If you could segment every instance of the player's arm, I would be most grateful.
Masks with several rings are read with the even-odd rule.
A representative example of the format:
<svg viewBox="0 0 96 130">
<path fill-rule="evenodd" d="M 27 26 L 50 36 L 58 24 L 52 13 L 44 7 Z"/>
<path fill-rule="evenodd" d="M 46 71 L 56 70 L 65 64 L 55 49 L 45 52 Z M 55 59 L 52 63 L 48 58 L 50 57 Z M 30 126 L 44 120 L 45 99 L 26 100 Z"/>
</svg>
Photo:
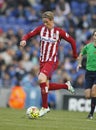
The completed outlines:
<svg viewBox="0 0 96 130">
<path fill-rule="evenodd" d="M 79 68 L 83 67 L 82 66 L 82 61 L 83 57 L 82 53 L 80 53 L 77 59 L 78 61 L 77 70 L 78 72 Z"/>
<path fill-rule="evenodd" d="M 40 26 L 36 28 L 22 37 L 22 39 L 20 43 L 20 46 L 24 47 L 26 45 L 26 41 L 35 36 L 41 33 L 40 32 L 42 26 Z"/>
<path fill-rule="evenodd" d="M 83 55 L 86 55 L 87 53 L 87 46 L 85 46 L 81 51 L 77 59 L 78 60 L 77 71 L 82 67 L 82 63 Z"/>
<path fill-rule="evenodd" d="M 66 32 L 61 29 L 60 32 L 60 34 L 61 38 L 62 38 L 71 44 L 71 45 L 73 52 L 73 57 L 76 59 L 78 56 L 76 47 L 76 43 L 74 39 Z"/>
</svg>

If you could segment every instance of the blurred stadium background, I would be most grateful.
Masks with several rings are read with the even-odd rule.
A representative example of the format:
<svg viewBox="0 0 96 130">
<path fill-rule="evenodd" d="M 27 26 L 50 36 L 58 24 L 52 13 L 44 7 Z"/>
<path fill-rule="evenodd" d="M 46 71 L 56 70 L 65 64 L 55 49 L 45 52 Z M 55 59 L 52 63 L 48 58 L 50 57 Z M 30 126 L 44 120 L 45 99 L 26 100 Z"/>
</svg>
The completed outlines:
<svg viewBox="0 0 96 130">
<path fill-rule="evenodd" d="M 91 39 L 92 32 L 96 27 L 96 0 L 15 0 L 17 1 L 11 0 L 0 0 L 0 107 L 6 107 L 12 87 L 19 81 L 21 85 L 26 93 L 26 97 L 25 108 L 29 107 L 31 105 L 35 105 L 40 107 L 41 103 L 41 99 L 40 90 L 37 82 L 37 78 L 39 67 L 39 38 L 38 36 L 34 38 L 27 42 L 27 46 L 24 48 L 19 47 L 19 43 L 23 35 L 33 29 L 37 26 L 42 24 L 41 17 L 42 12 L 49 10 L 53 11 L 55 15 L 54 19 L 56 25 L 62 28 L 67 31 L 70 35 L 76 39 L 78 54 L 84 45 L 88 43 Z M 56 82 L 63 83 L 68 79 L 70 79 L 73 85 L 76 89 L 77 95 L 75 96 L 70 95 L 67 91 L 63 90 L 55 91 L 49 94 L 49 103 L 52 100 L 55 104 L 55 109 L 63 109 L 77 111 L 89 111 L 90 107 L 90 100 L 85 100 L 84 95 L 84 78 L 86 58 L 84 58 L 82 63 L 83 65 L 82 69 L 78 72 L 76 72 L 77 61 L 72 58 L 72 50 L 69 44 L 62 40 L 60 45 L 59 52 L 59 66 L 57 71 L 53 74 L 52 81 Z"/>
</svg>

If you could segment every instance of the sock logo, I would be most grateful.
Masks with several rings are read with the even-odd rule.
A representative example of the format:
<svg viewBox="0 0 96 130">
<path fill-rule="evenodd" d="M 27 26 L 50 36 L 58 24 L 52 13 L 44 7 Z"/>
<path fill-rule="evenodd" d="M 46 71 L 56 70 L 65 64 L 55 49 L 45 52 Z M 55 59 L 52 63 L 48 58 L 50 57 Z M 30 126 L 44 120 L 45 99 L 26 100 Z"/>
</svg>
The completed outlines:
<svg viewBox="0 0 96 130">
<path fill-rule="evenodd" d="M 48 87 L 46 85 L 45 90 L 45 92 L 48 93 Z"/>
</svg>

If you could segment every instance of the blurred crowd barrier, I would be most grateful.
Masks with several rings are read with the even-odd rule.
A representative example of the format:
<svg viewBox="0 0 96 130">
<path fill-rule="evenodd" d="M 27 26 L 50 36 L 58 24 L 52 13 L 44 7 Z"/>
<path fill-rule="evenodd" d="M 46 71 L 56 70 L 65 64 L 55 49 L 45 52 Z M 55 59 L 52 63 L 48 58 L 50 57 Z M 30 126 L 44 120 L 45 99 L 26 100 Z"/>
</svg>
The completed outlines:
<svg viewBox="0 0 96 130">
<path fill-rule="evenodd" d="M 56 97 L 55 104 L 55 108 L 53 107 L 51 107 L 51 109 L 64 110 L 72 111 L 76 112 L 74 111 L 85 112 L 89 112 L 90 110 L 91 100 L 89 99 L 85 99 L 84 95 L 84 91 L 81 89 L 76 89 L 76 95 L 74 95 L 70 94 L 68 91 L 64 90 L 64 91 L 61 90 L 53 92 L 55 93 L 55 99 Z M 26 93 L 26 99 L 24 108 L 28 108 L 30 106 L 37 106 L 39 109 L 41 106 L 41 98 L 40 91 L 39 87 L 35 88 L 35 89 L 31 87 L 32 88 L 27 87 L 29 88 L 24 88 L 24 90 Z M 7 107 L 7 105 L 11 91 L 11 89 L 1 88 L 0 91 L 0 107 Z M 48 102 L 50 103 L 51 101 L 51 104 L 53 100 L 49 100 Z"/>
</svg>

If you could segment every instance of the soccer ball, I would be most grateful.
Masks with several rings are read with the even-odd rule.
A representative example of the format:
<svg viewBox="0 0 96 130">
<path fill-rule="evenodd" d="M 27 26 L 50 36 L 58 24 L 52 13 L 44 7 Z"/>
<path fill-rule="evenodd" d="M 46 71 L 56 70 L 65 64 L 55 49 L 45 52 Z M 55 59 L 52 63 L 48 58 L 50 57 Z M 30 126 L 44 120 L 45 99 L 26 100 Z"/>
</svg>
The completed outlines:
<svg viewBox="0 0 96 130">
<path fill-rule="evenodd" d="M 28 118 L 33 119 L 35 119 L 39 117 L 39 109 L 35 106 L 29 106 L 31 107 L 27 108 L 26 114 Z"/>
</svg>

